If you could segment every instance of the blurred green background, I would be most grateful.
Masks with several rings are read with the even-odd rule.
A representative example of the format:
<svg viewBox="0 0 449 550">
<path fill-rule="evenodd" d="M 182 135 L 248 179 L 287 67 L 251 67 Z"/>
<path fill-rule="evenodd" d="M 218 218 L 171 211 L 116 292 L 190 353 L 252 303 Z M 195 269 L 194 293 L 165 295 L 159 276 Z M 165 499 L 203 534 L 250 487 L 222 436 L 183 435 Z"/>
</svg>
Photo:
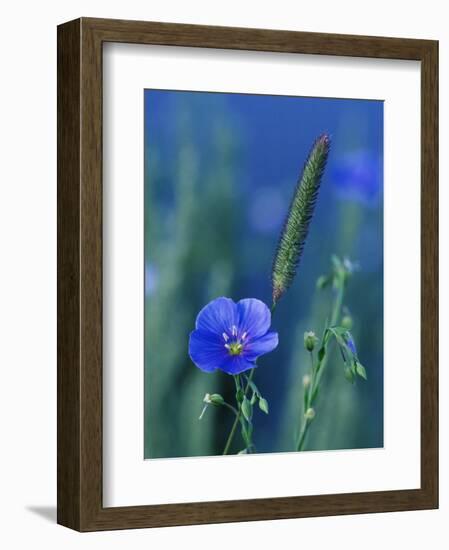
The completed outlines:
<svg viewBox="0 0 449 550">
<path fill-rule="evenodd" d="M 270 270 L 276 245 L 297 179 L 314 139 L 323 132 L 330 133 L 332 146 L 310 232 L 295 282 L 275 311 L 272 328 L 279 332 L 280 342 L 276 351 L 263 357 L 255 374 L 255 382 L 270 404 L 270 415 L 255 411 L 254 440 L 258 452 L 282 452 L 292 450 L 301 407 L 301 380 L 310 363 L 303 346 L 303 331 L 313 330 L 320 334 L 331 306 L 332 291 L 315 291 L 316 277 L 329 271 L 332 253 L 357 261 L 360 267 L 349 283 L 345 304 L 354 320 L 353 333 L 360 359 L 368 371 L 368 381 L 353 386 L 344 379 L 340 358 L 334 350 L 323 380 L 325 385 L 317 405 L 318 414 L 309 435 L 307 448 L 313 450 L 379 447 L 383 446 L 383 103 L 379 101 L 149 90 L 145 90 L 145 458 L 193 456 L 221 454 L 232 423 L 232 414 L 225 408 L 210 407 L 199 422 L 204 393 L 220 393 L 230 402 L 234 401 L 233 378 L 219 371 L 207 375 L 194 366 L 188 355 L 188 335 L 194 328 L 196 315 L 207 302 L 221 295 L 237 300 L 251 296 L 271 304 Z M 240 438 L 234 438 L 234 452 L 241 448 Z"/>
</svg>

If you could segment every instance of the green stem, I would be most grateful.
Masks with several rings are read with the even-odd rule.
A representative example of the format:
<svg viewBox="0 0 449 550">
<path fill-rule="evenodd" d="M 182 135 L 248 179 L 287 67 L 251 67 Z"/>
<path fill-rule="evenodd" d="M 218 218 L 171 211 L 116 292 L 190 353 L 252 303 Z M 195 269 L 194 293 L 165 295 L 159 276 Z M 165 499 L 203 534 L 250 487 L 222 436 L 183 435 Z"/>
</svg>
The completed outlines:
<svg viewBox="0 0 449 550">
<path fill-rule="evenodd" d="M 333 327 L 337 325 L 340 319 L 343 302 L 345 286 L 345 281 L 341 279 L 337 290 L 337 294 L 335 299 L 331 317 L 330 326 Z M 313 385 L 310 395 L 313 396 L 317 387 L 319 386 L 322 376 L 328 361 L 329 354 L 327 348 L 330 336 L 328 332 L 326 332 L 324 345 L 325 347 L 325 353 L 323 359 L 318 363 L 317 368 L 317 375 Z"/>
<path fill-rule="evenodd" d="M 328 331 L 325 331 L 323 344 L 325 351 L 323 358 L 312 369 L 311 383 L 308 392 L 306 411 L 313 406 L 316 395 L 316 392 L 319 387 L 329 356 L 328 349 L 329 335 Z M 345 286 L 345 281 L 343 277 L 339 282 L 331 316 L 330 325 L 332 327 L 338 324 L 341 315 L 341 311 L 343 303 Z M 296 444 L 296 450 L 301 452 L 304 448 L 305 442 L 308 431 L 311 424 L 311 420 L 304 417 Z"/>
<path fill-rule="evenodd" d="M 228 403 L 227 402 L 223 402 L 223 406 L 228 407 L 226 408 L 230 409 L 237 417 L 238 413 L 237 409 Z"/>
<path fill-rule="evenodd" d="M 242 414 L 240 404 L 238 410 L 230 432 L 224 449 L 223 454 L 224 455 L 228 454 L 231 445 Z M 250 372 L 246 386 L 244 390 L 245 397 L 250 387 L 250 381 L 252 381 L 255 369 L 253 368 Z"/>
<path fill-rule="evenodd" d="M 306 393 L 306 397 L 304 400 L 304 414 L 310 405 L 312 391 L 313 391 L 315 375 L 315 369 L 313 355 L 313 351 L 310 351 L 309 353 L 311 364 L 311 368 L 310 383 L 308 387 L 303 389 Z"/>
<path fill-rule="evenodd" d="M 223 455 L 226 455 L 229 451 L 238 425 L 240 421 L 241 415 L 240 405 L 238 411 L 227 440 L 224 448 Z M 247 383 L 244 389 L 244 396 L 246 396 L 250 386 L 250 382 L 252 381 L 254 374 L 255 369 L 253 368 L 250 372 Z M 272 314 L 276 308 L 277 303 L 273 302 L 270 310 Z"/>
<path fill-rule="evenodd" d="M 238 424 L 240 420 L 241 413 L 240 412 L 240 407 L 239 410 L 237 414 L 233 424 L 226 443 L 223 453 L 223 455 L 227 455 L 236 431 Z"/>
<path fill-rule="evenodd" d="M 330 325 L 331 327 L 335 326 L 338 322 L 340 318 L 341 314 L 341 310 L 343 302 L 344 293 L 345 285 L 345 281 L 344 279 L 340 281 L 338 288 L 337 295 L 334 304 Z"/>
<path fill-rule="evenodd" d="M 302 451 L 304 446 L 305 439 L 308 431 L 308 427 L 310 426 L 310 421 L 306 418 L 302 425 L 302 427 L 299 434 L 296 447 L 297 451 Z"/>
</svg>

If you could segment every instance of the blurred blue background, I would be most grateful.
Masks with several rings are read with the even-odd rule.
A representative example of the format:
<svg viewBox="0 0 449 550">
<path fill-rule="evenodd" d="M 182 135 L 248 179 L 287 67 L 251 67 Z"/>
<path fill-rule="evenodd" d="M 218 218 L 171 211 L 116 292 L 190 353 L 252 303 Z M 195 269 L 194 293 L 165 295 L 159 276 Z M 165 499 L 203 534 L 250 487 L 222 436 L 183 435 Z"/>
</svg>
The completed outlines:
<svg viewBox="0 0 449 550">
<path fill-rule="evenodd" d="M 325 374 L 323 391 L 317 405 L 317 417 L 310 431 L 307 448 L 313 450 L 379 447 L 383 446 L 383 105 L 381 101 L 147 90 L 145 96 L 145 458 L 221 454 L 233 419 L 227 409 L 210 407 L 200 422 L 203 394 L 218 392 L 233 403 L 234 387 L 232 378 L 221 372 L 207 374 L 194 367 L 188 356 L 188 337 L 200 309 L 213 298 L 226 295 L 236 301 L 245 297 L 256 297 L 271 305 L 270 271 L 277 241 L 296 183 L 314 139 L 325 131 L 331 135 L 331 151 L 305 250 L 293 286 L 279 304 L 273 318 L 273 328 L 280 333 L 279 348 L 261 360 L 254 379 L 271 406 L 268 416 L 257 410 L 254 420 L 254 439 L 258 452 L 280 452 L 292 450 L 301 406 L 301 380 L 309 365 L 303 346 L 303 331 L 313 330 L 320 334 L 331 306 L 332 291 L 316 291 L 316 278 L 329 271 L 332 253 L 357 261 L 360 267 L 349 283 L 345 305 L 354 320 L 353 332 L 361 361 L 368 371 L 368 381 L 353 386 L 344 379 L 340 358 L 334 350 Z M 236 436 L 234 451 L 242 447 Z"/>
</svg>

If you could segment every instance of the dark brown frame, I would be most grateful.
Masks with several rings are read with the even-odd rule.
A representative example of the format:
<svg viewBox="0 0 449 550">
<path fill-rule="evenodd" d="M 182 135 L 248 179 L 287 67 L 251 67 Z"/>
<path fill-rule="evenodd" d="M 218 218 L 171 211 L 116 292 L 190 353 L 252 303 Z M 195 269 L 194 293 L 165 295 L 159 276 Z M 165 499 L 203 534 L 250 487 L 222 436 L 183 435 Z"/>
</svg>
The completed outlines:
<svg viewBox="0 0 449 550">
<path fill-rule="evenodd" d="M 82 18 L 58 26 L 58 514 L 58 523 L 82 531 L 259 520 L 438 508 L 438 503 L 438 138 L 438 41 L 372 37 L 115 20 Z M 258 499 L 253 500 L 104 508 L 102 504 L 102 45 L 104 41 L 230 49 L 396 59 L 421 61 L 421 142 L 422 162 L 421 205 L 422 229 L 421 337 L 422 341 L 421 370 L 421 489 Z"/>
</svg>

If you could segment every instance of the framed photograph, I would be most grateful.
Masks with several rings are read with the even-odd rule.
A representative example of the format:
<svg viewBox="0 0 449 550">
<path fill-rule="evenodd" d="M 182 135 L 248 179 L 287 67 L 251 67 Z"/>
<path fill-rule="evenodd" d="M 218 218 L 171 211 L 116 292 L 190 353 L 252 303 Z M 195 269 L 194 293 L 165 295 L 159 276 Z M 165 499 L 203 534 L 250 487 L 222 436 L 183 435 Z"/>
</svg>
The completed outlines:
<svg viewBox="0 0 449 550">
<path fill-rule="evenodd" d="M 58 27 L 58 523 L 80 531 L 87 531 L 425 509 L 438 507 L 438 45 L 436 41 L 82 18 Z"/>
</svg>

